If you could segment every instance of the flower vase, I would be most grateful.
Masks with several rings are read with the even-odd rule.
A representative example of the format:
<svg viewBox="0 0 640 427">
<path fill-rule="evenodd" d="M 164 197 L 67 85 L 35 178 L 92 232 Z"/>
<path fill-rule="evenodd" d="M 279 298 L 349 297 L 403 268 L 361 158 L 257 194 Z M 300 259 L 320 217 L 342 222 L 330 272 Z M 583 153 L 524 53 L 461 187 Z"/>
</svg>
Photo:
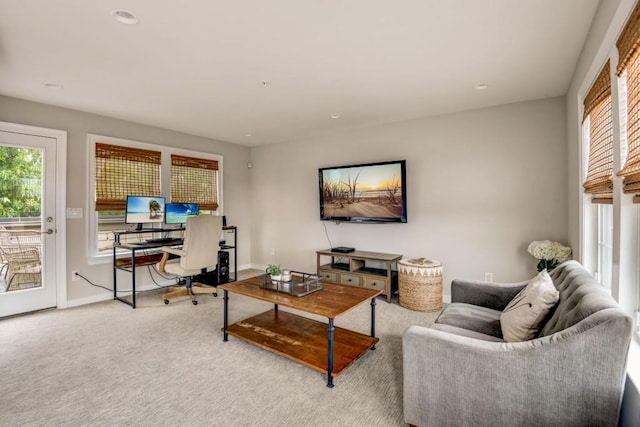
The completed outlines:
<svg viewBox="0 0 640 427">
<path fill-rule="evenodd" d="M 551 272 L 558 264 L 559 263 L 555 260 L 548 260 L 540 259 L 537 265 L 537 271 L 539 272 L 545 269 L 549 272 Z"/>
</svg>

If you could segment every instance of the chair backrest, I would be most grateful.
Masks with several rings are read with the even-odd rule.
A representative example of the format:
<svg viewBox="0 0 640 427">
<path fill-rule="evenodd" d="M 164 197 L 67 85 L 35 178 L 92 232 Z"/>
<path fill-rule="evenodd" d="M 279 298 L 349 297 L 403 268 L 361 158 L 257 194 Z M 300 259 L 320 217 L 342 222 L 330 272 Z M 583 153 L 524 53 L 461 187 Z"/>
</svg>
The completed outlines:
<svg viewBox="0 0 640 427">
<path fill-rule="evenodd" d="M 41 250 L 41 246 L 42 236 L 40 232 L 31 230 L 23 230 L 19 231 L 13 232 L 13 237 L 17 242 L 19 247 L 25 250 L 30 249 L 34 249 L 38 251 L 38 254 Z"/>
<path fill-rule="evenodd" d="M 183 246 L 183 250 L 186 254 L 181 257 L 180 261 L 180 265 L 184 270 L 201 269 L 210 266 L 216 266 L 222 227 L 222 217 L 210 215 L 188 216 L 186 224 Z"/>
</svg>

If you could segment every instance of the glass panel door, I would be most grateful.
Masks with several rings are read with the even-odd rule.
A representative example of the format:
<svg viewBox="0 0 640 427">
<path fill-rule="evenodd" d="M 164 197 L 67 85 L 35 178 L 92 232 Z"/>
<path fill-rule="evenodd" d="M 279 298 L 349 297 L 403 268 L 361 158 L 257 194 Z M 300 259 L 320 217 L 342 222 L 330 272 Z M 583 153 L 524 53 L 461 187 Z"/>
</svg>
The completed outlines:
<svg viewBox="0 0 640 427">
<path fill-rule="evenodd" d="M 56 306 L 55 257 L 55 226 L 53 213 L 55 212 L 55 142 L 53 138 L 0 131 L 0 317 L 42 309 Z"/>
</svg>

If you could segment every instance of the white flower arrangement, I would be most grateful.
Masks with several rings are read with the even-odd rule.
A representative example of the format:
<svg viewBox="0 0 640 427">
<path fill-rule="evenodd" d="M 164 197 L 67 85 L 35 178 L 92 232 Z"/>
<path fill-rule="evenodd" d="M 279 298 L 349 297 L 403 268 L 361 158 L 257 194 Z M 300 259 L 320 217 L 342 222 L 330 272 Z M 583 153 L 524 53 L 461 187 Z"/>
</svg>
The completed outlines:
<svg viewBox="0 0 640 427">
<path fill-rule="evenodd" d="M 538 271 L 540 271 L 546 268 L 549 272 L 552 270 L 559 264 L 572 258 L 572 249 L 558 242 L 553 242 L 549 240 L 543 240 L 541 241 L 534 241 L 529 244 L 528 248 L 528 252 L 537 259 L 539 260 L 537 267 Z"/>
</svg>

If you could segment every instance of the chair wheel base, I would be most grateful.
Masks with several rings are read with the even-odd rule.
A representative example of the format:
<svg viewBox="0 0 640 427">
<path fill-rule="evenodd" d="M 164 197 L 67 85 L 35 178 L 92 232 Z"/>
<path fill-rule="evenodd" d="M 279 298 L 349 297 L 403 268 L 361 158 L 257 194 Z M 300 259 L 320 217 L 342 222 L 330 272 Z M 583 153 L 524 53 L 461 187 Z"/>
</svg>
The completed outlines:
<svg viewBox="0 0 640 427">
<path fill-rule="evenodd" d="M 217 297 L 218 296 L 217 292 L 214 292 L 213 295 L 213 297 Z"/>
<path fill-rule="evenodd" d="M 197 300 L 193 300 L 192 303 L 193 305 L 197 305 L 198 303 L 198 301 Z"/>
<path fill-rule="evenodd" d="M 169 304 L 169 300 L 168 299 L 164 299 L 164 304 L 167 305 Z"/>
</svg>

